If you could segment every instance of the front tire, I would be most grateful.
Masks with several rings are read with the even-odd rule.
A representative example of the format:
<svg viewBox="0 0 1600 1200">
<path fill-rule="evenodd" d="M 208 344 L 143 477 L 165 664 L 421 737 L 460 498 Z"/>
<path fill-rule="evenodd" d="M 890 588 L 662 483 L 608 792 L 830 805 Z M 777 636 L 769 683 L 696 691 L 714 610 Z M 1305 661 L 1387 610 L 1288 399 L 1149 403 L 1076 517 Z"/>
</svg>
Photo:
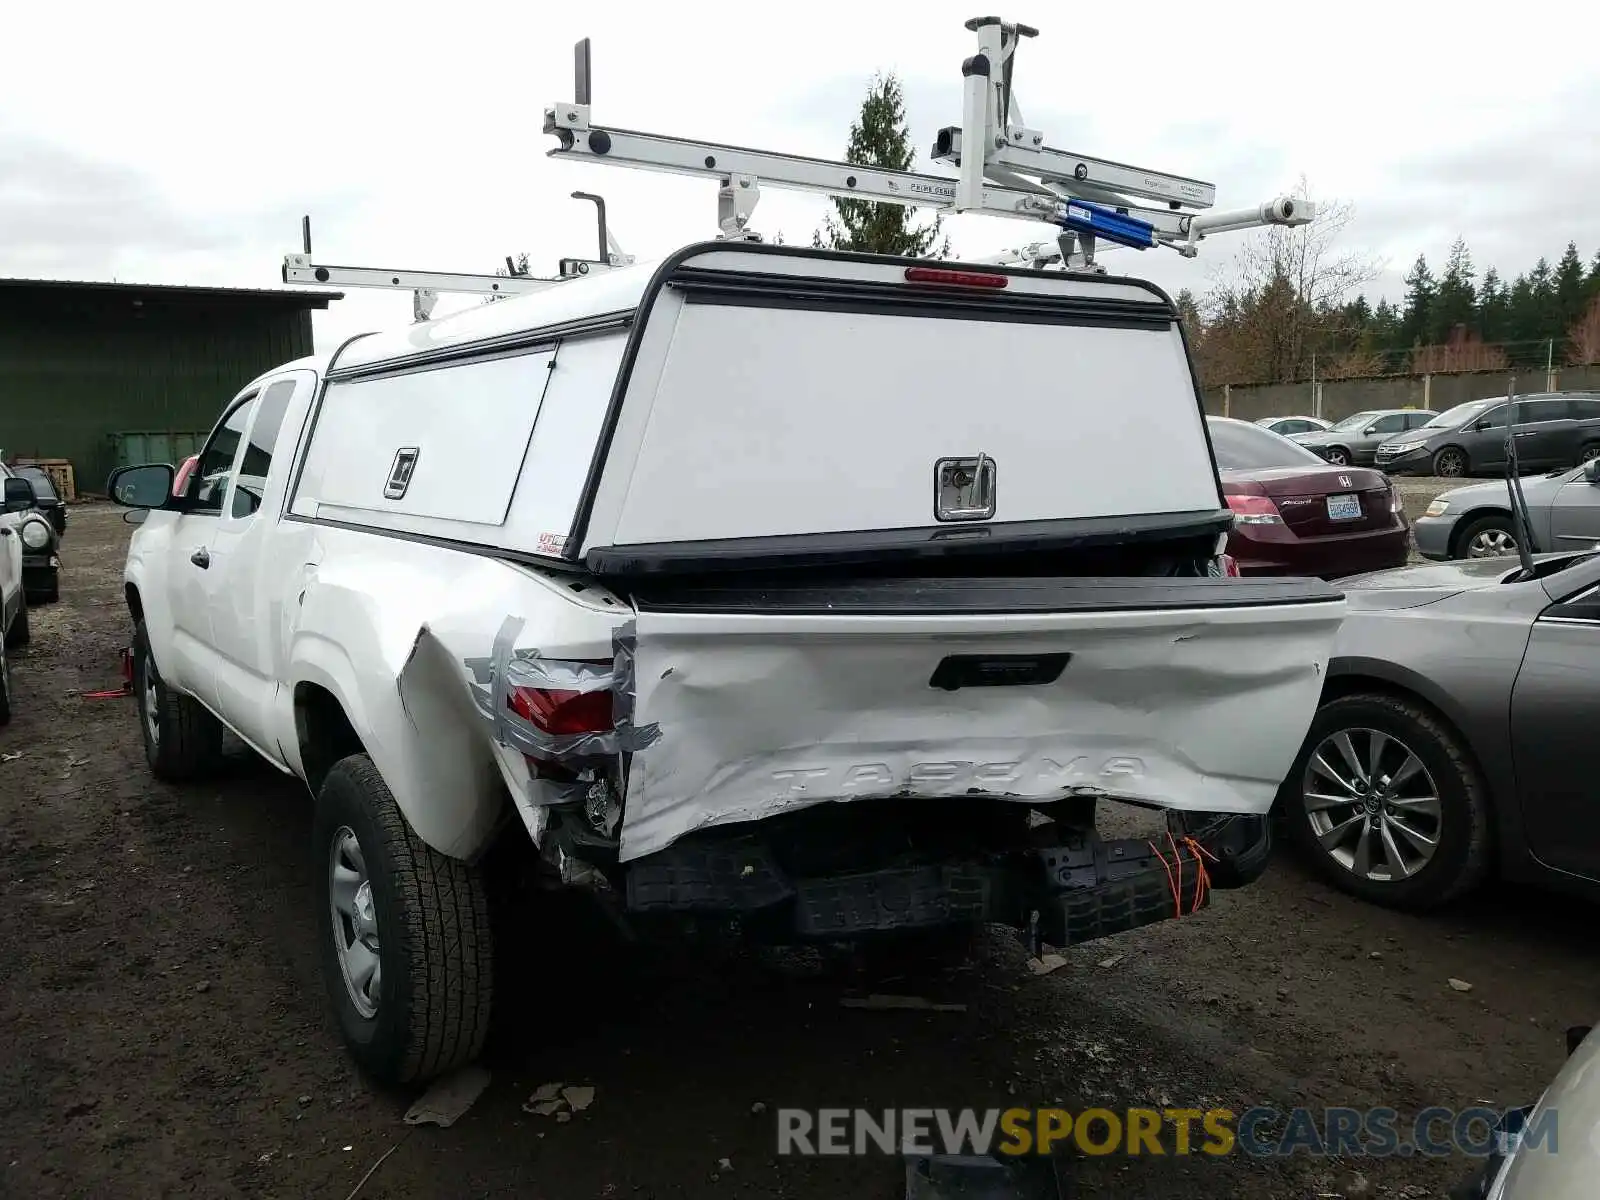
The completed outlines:
<svg viewBox="0 0 1600 1200">
<path fill-rule="evenodd" d="M 1467 559 L 1502 557 L 1517 555 L 1519 551 L 1516 534 L 1509 516 L 1494 514 L 1478 518 L 1467 525 L 1456 538 L 1456 557 Z"/>
<path fill-rule="evenodd" d="M 1585 444 L 1580 450 L 1577 465 L 1583 465 L 1600 457 L 1600 442 Z"/>
<path fill-rule="evenodd" d="M 1348 466 L 1351 462 L 1351 455 L 1349 450 L 1343 447 L 1336 446 L 1328 448 L 1325 454 L 1326 461 L 1335 466 Z"/>
<path fill-rule="evenodd" d="M 424 1081 L 472 1061 L 480 1052 L 489 1028 L 493 985 L 493 953 L 489 903 L 479 870 L 427 847 L 410 829 L 389 789 L 367 755 L 345 757 L 331 769 L 317 794 L 313 846 L 317 873 L 318 923 L 324 981 L 349 1051 L 360 1067 L 380 1083 L 403 1084 Z"/>
<path fill-rule="evenodd" d="M 1468 473 L 1469 461 L 1465 452 L 1456 447 L 1445 447 L 1436 452 L 1432 461 L 1432 471 L 1435 477 L 1452 478 L 1462 477 Z"/>
<path fill-rule="evenodd" d="M 165 684 L 153 659 L 143 623 L 136 625 L 134 652 L 134 683 L 147 761 L 156 777 L 168 782 L 185 782 L 210 775 L 219 767 L 222 756 L 223 729 L 219 720 L 195 699 L 174 691 Z"/>
<path fill-rule="evenodd" d="M 1340 697 L 1321 706 L 1286 784 L 1285 806 L 1291 837 L 1321 875 L 1342 890 L 1376 904 L 1403 909 L 1427 909 L 1452 901 L 1480 884 L 1491 868 L 1489 792 L 1459 735 L 1438 714 L 1414 701 L 1379 693 Z"/>
</svg>

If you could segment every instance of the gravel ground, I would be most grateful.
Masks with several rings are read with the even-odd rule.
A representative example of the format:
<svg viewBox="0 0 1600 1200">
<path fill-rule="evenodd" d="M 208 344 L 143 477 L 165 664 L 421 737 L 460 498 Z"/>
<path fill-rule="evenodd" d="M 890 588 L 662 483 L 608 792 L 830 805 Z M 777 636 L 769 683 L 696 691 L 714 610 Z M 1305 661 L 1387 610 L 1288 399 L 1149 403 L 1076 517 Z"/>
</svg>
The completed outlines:
<svg viewBox="0 0 1600 1200">
<path fill-rule="evenodd" d="M 471 1112 L 451 1129 L 406 1127 L 399 1119 L 414 1096 L 372 1088 L 349 1067 L 323 1003 L 314 949 L 308 803 L 299 785 L 245 759 L 220 783 L 180 789 L 154 783 L 144 766 L 131 700 L 85 701 L 80 692 L 115 686 L 128 627 L 118 584 L 127 531 L 113 510 L 83 506 L 71 518 L 61 604 L 34 610 L 34 645 L 14 661 L 20 715 L 1 738 L 0 818 L 0 1195 L 19 1196 L 451 1197 L 895 1197 L 903 1176 L 893 1159 L 778 1159 L 772 1110 L 781 1105 L 1227 1104 L 1390 1105 L 1409 1115 L 1430 1104 L 1527 1103 L 1560 1067 L 1563 1028 L 1592 1018 L 1600 983 L 1590 908 L 1499 887 L 1448 913 L 1418 919 L 1367 907 L 1321 886 L 1289 860 L 1199 915 L 1067 952 L 1063 969 L 1036 979 L 1014 940 L 995 932 L 959 970 L 922 966 L 899 978 L 863 977 L 853 965 L 690 947 L 632 954 L 596 925 L 526 917 L 526 936 L 502 941 L 507 981 L 486 1062 L 493 1082 Z M 1466 1169 L 1465 1161 L 1108 1157 L 1082 1160 L 1077 1195 L 1241 1198 L 1437 1196 Z M 595 1104 L 566 1125 L 521 1111 L 535 1086 L 556 1080 L 596 1086 Z M 880 1012 L 841 1008 L 840 997 L 866 987 L 966 1004 L 962 1012 Z M 1425 504 L 1425 481 L 1407 481 L 1408 507 Z"/>
</svg>

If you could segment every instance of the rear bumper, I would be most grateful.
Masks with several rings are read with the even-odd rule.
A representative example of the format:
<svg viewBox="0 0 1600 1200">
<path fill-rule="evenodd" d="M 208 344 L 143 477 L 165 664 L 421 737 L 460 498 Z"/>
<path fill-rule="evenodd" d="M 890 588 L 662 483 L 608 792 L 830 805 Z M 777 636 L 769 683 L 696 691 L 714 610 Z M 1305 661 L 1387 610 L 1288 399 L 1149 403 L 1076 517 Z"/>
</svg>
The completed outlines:
<svg viewBox="0 0 1600 1200">
<path fill-rule="evenodd" d="M 1251 527 L 1241 525 L 1229 536 L 1228 550 L 1237 561 L 1241 574 L 1252 577 L 1282 575 L 1318 577 L 1330 579 L 1405 565 L 1409 554 L 1410 532 L 1405 523 L 1391 528 L 1336 536 L 1301 539 L 1279 527 L 1272 527 L 1277 536 L 1271 540 L 1252 535 Z"/>
<path fill-rule="evenodd" d="M 1037 913 L 1039 938 L 1054 946 L 1071 946 L 1188 914 L 1205 906 L 1210 888 L 1240 887 L 1260 877 L 1270 857 L 1270 823 L 1263 817 L 1219 817 L 1194 843 L 1157 839 L 1101 839 L 1091 833 L 1073 832 L 1048 845 L 987 856 L 894 864 L 877 869 L 821 875 L 785 870 L 781 850 L 760 831 L 720 830 L 682 838 L 667 849 L 626 865 L 626 902 L 630 914 L 677 913 L 712 919 L 736 918 L 750 931 L 777 941 L 835 941 L 961 924 L 997 923 L 1028 931 Z"/>
</svg>

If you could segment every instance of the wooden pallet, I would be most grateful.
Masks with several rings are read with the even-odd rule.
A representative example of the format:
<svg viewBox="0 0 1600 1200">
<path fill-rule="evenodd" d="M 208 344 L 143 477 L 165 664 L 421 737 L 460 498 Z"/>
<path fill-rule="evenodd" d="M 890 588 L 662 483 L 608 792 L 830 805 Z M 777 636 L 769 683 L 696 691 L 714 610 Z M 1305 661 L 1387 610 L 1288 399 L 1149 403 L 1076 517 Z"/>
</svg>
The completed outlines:
<svg viewBox="0 0 1600 1200">
<path fill-rule="evenodd" d="M 74 470 L 69 460 L 57 458 L 17 458 L 16 466 L 34 466 L 43 469 L 49 477 L 58 496 L 66 503 L 75 503 L 78 497 L 76 492 Z"/>
</svg>

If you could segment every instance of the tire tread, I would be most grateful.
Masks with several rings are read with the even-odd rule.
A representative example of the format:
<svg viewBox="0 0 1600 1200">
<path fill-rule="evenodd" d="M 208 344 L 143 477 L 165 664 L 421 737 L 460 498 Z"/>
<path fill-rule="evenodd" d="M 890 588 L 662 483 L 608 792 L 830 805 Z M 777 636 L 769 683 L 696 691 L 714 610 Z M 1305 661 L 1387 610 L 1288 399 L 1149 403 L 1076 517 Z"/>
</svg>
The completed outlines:
<svg viewBox="0 0 1600 1200">
<path fill-rule="evenodd" d="M 369 756 L 360 753 L 339 761 L 328 775 L 344 775 L 367 802 L 391 866 L 391 874 L 404 910 L 404 944 L 408 959 L 410 988 L 407 1042 L 391 1074 L 393 1082 L 414 1082 L 439 1075 L 473 1060 L 480 1053 L 489 1030 L 493 988 L 492 942 L 488 897 L 473 867 L 429 848 L 410 828 Z"/>
</svg>

